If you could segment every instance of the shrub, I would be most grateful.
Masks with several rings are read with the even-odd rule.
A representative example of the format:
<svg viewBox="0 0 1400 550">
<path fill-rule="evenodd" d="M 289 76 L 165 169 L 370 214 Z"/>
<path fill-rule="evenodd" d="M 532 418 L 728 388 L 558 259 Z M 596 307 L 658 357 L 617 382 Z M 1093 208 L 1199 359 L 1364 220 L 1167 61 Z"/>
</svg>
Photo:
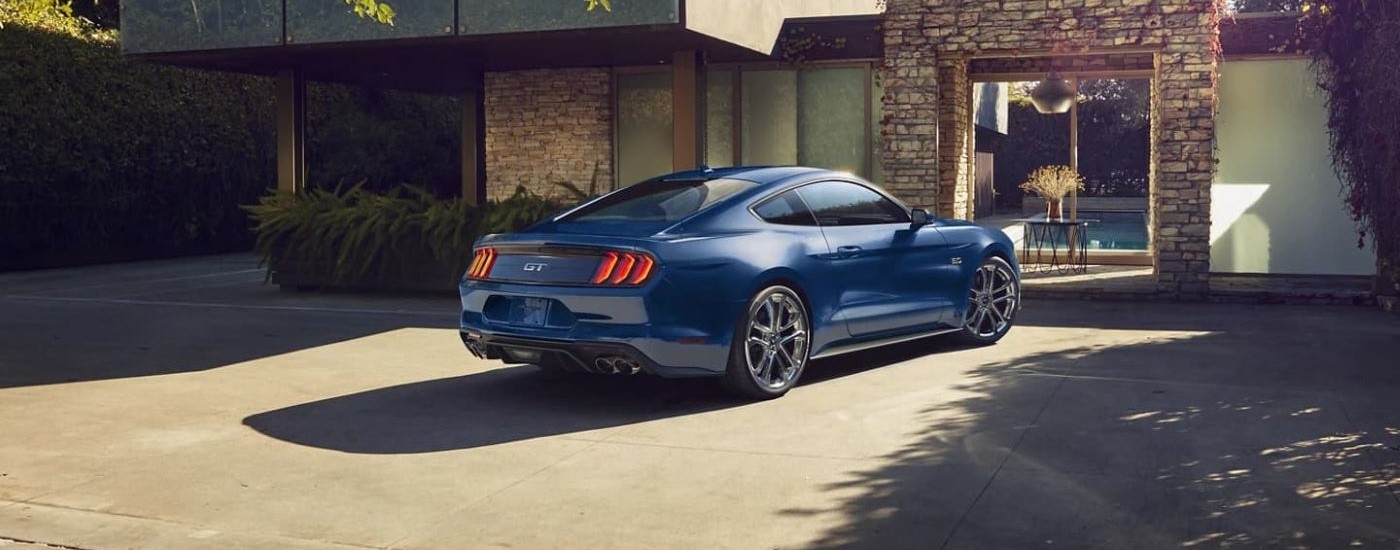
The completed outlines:
<svg viewBox="0 0 1400 550">
<path fill-rule="evenodd" d="M 65 5 L 46 0 L 0 0 L 0 132 L 5 144 L 0 150 L 0 270 L 247 250 L 255 243 L 248 217 L 238 206 L 256 202 L 275 182 L 274 82 L 262 77 L 169 67 L 122 59 L 116 31 L 100 29 L 66 13 Z M 308 87 L 308 171 L 319 183 L 367 180 L 366 188 L 384 190 L 403 182 L 418 182 L 441 197 L 454 194 L 460 186 L 458 162 L 460 109 L 455 98 L 373 90 L 312 82 Z"/>
<path fill-rule="evenodd" d="M 334 286 L 390 286 L 422 284 L 447 288 L 463 273 L 471 256 L 471 245 L 480 235 L 515 231 L 546 218 L 565 206 L 520 188 L 510 197 L 476 206 L 461 198 L 440 199 L 421 187 L 401 186 L 380 194 L 366 189 L 362 183 L 346 188 L 309 190 L 304 194 L 274 193 L 264 196 L 258 204 L 245 207 L 256 224 L 256 250 L 273 270 L 294 271 L 304 277 Z"/>
<path fill-rule="evenodd" d="M 57 12 L 26 13 L 0 10 L 0 112 L 0 132 L 6 143 L 0 150 L 0 269 L 27 268 L 246 248 L 251 242 L 246 219 L 237 205 L 255 200 L 273 178 L 273 128 L 271 83 L 259 78 L 183 70 L 122 61 L 114 32 L 100 30 Z"/>
<path fill-rule="evenodd" d="M 1333 155 L 1333 166 L 1342 181 L 1342 195 L 1358 230 L 1358 247 L 1369 243 L 1378 256 L 1377 292 L 1390 298 L 1400 294 L 1400 5 L 1393 1 L 1309 0 L 1303 3 L 1302 34 L 1317 68 L 1319 85 L 1327 92 L 1328 127 Z"/>
</svg>

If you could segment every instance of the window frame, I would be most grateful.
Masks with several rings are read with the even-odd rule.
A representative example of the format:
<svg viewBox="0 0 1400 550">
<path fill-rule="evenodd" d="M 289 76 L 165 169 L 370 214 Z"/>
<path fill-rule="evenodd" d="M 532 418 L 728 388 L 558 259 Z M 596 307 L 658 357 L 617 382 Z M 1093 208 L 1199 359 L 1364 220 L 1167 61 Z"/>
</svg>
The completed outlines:
<svg viewBox="0 0 1400 550">
<path fill-rule="evenodd" d="M 708 210 L 742 193 L 751 191 L 760 184 L 743 178 L 684 178 L 668 179 L 664 176 L 659 176 L 628 185 L 590 200 L 555 216 L 552 221 L 559 223 L 662 223 L 675 224 Z M 658 187 L 673 186 L 686 189 L 708 186 L 716 182 L 746 183 L 745 188 L 729 193 L 718 199 L 703 204 L 698 208 L 676 220 L 582 220 L 577 218 L 593 215 L 597 210 L 611 207 L 616 205 L 599 206 L 603 203 L 630 192 L 643 193 L 640 196 L 628 199 L 624 202 L 646 197 L 665 190 L 652 190 L 645 187 Z"/>
<path fill-rule="evenodd" d="M 858 178 L 832 177 L 828 176 L 783 187 L 754 199 L 746 209 L 761 223 L 789 227 L 816 227 L 822 229 L 830 227 L 865 227 L 880 225 L 913 224 L 913 208 L 875 184 Z M 903 212 L 905 220 L 900 221 L 853 225 L 823 225 L 805 198 L 800 193 L 796 194 L 806 207 L 815 222 L 815 226 L 800 226 L 776 223 L 768 221 L 756 212 L 757 207 L 788 192 L 797 192 L 802 188 L 821 183 L 844 183 L 861 187 L 874 193 L 893 204 Z"/>
<path fill-rule="evenodd" d="M 767 196 L 754 202 L 749 208 L 750 212 L 762 222 L 767 224 L 788 227 L 805 227 L 820 228 L 821 224 L 805 199 L 797 191 L 798 187 L 792 187 Z M 804 210 L 811 223 L 807 224 L 784 223 L 772 221 L 759 214 L 757 210 L 763 206 L 790 194 L 797 199 L 797 201 L 802 204 Z"/>
</svg>

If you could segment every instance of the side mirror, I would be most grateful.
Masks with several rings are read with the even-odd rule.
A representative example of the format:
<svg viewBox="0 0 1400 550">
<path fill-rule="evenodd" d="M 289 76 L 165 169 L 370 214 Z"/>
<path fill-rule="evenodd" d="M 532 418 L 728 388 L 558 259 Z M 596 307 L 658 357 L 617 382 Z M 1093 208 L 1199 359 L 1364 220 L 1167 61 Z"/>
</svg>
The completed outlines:
<svg viewBox="0 0 1400 550">
<path fill-rule="evenodd" d="M 923 209 L 913 209 L 911 213 L 912 221 L 912 226 L 921 226 L 929 224 L 931 220 L 931 217 L 928 211 Z"/>
</svg>

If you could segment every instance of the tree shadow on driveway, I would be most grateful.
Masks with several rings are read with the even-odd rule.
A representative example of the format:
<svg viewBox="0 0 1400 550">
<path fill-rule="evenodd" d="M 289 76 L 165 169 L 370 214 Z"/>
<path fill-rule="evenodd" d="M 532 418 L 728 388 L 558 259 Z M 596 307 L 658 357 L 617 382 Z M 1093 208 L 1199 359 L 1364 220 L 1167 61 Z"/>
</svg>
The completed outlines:
<svg viewBox="0 0 1400 550">
<path fill-rule="evenodd" d="M 1394 397 L 1400 385 L 1394 358 L 1400 353 L 1400 324 L 1376 312 L 1341 308 L 1268 308 L 1256 316 L 1232 315 L 1231 308 L 1134 306 L 1124 325 L 1162 330 L 1106 342 L 1084 341 L 1059 350 L 1040 350 L 978 366 L 956 387 L 964 397 L 929 402 L 923 407 L 921 431 L 875 464 L 850 470 L 846 479 L 822 487 L 838 501 L 835 505 L 791 506 L 782 515 L 836 518 L 807 549 L 992 548 L 1400 548 L 1400 406 Z M 1064 322 L 1045 326 L 1120 330 L 1110 316 L 1098 318 L 1091 314 L 1119 308 L 1077 304 L 1065 307 Z"/>
</svg>

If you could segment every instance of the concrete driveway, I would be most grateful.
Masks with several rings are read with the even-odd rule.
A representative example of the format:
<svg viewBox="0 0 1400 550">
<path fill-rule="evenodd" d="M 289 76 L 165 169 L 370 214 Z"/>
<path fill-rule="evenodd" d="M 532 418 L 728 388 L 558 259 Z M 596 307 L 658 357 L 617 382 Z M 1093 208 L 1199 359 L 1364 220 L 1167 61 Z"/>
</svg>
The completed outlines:
<svg viewBox="0 0 1400 550">
<path fill-rule="evenodd" d="M 0 275 L 0 549 L 32 542 L 87 549 L 368 548 L 1397 548 L 1400 538 L 1400 321 L 1368 309 L 1031 302 L 1013 333 L 994 348 L 965 349 L 929 342 L 813 364 L 806 382 L 781 400 L 754 404 L 733 401 L 706 381 L 564 378 L 472 360 L 455 335 L 453 299 L 287 294 L 263 285 L 254 261 L 237 256 Z"/>
</svg>

